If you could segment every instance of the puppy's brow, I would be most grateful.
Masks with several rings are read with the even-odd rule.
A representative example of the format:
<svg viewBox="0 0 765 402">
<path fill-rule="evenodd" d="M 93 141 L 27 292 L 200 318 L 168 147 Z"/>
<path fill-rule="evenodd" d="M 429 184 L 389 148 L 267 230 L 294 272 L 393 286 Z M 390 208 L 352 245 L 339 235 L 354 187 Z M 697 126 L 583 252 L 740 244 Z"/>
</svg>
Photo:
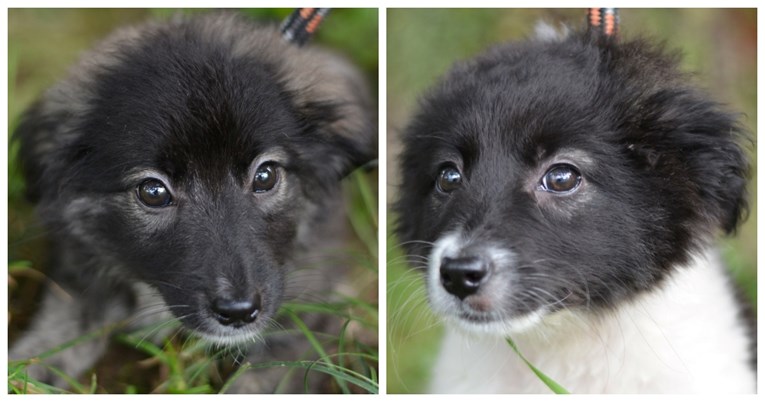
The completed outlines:
<svg viewBox="0 0 765 402">
<path fill-rule="evenodd" d="M 552 161 L 557 161 L 559 160 L 575 162 L 581 167 L 585 168 L 594 166 L 596 162 L 594 158 L 590 154 L 583 150 L 571 148 L 563 148 L 551 154 L 543 156 L 543 160 Z"/>
<path fill-rule="evenodd" d="M 123 184 L 128 185 L 132 185 L 138 182 L 148 178 L 156 178 L 161 180 L 167 183 L 169 180 L 168 176 L 164 173 L 160 171 L 155 169 L 141 168 L 135 168 L 128 171 L 125 175 L 123 180 Z"/>
<path fill-rule="evenodd" d="M 281 163 L 285 163 L 289 161 L 289 153 L 284 149 L 280 147 L 274 147 L 276 148 L 271 148 L 259 153 L 254 159 L 255 162 L 261 162 L 272 161 Z"/>
</svg>

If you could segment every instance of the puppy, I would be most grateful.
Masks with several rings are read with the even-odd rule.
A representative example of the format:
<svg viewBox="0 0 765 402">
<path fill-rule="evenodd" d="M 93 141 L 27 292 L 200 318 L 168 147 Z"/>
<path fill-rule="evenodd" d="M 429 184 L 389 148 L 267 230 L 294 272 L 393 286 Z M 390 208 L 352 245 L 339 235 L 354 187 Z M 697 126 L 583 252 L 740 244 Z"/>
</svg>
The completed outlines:
<svg viewBox="0 0 765 402">
<path fill-rule="evenodd" d="M 509 335 L 529 362 L 570 391 L 578 393 L 755 392 L 753 335 L 749 333 L 731 284 L 714 244 L 718 234 L 732 234 L 747 210 L 746 188 L 749 164 L 742 148 L 748 137 L 735 116 L 692 85 L 678 67 L 678 57 L 643 39 L 624 42 L 583 32 L 500 45 L 471 60 L 457 63 L 426 96 L 404 133 L 401 160 L 402 181 L 397 205 L 398 235 L 410 254 L 427 257 L 426 285 L 432 309 L 448 323 L 432 379 L 432 393 L 539 393 L 550 392 L 506 343 Z"/>
<path fill-rule="evenodd" d="M 196 17 L 183 17 L 121 29 L 83 56 L 67 77 L 48 90 L 24 116 L 15 133 L 30 198 L 37 203 L 40 218 L 50 232 L 54 249 L 51 278 L 67 291 L 68 299 L 48 292 L 30 329 L 10 348 L 10 359 L 29 358 L 118 320 L 139 324 L 146 317 L 157 319 L 158 304 L 190 331 L 216 345 L 243 347 L 275 325 L 275 314 L 290 290 L 320 297 L 341 281 L 343 269 L 329 263 L 316 267 L 317 257 L 342 244 L 345 218 L 338 182 L 354 168 L 376 157 L 376 132 L 369 92 L 359 73 L 342 58 L 310 45 L 301 49 L 282 39 L 276 27 L 259 25 L 232 14 L 213 14 Z M 75 377 L 94 364 L 104 351 L 105 341 L 101 339 L 67 349 L 42 362 Z M 285 335 L 272 341 L 255 359 L 293 360 L 311 348 Z M 272 392 L 281 374 L 259 373 L 239 380 L 236 391 Z M 29 374 L 48 383 L 63 385 L 61 379 L 42 367 L 32 365 Z M 309 261 L 316 272 L 294 284 L 294 273 Z M 329 330 L 323 319 L 312 319 L 313 330 Z M 287 391 L 303 391 L 302 380 Z"/>
</svg>

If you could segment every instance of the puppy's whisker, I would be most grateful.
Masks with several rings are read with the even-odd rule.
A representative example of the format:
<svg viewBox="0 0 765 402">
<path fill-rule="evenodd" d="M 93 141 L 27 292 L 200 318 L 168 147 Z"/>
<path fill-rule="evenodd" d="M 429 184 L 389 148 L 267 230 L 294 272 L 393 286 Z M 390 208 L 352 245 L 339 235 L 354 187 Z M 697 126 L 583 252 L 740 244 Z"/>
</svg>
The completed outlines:
<svg viewBox="0 0 765 402">
<path fill-rule="evenodd" d="M 432 247 L 436 244 L 433 242 L 426 241 L 420 240 L 412 240 L 408 241 L 400 242 L 394 246 L 389 249 L 392 249 L 393 247 L 400 248 L 404 248 L 404 246 L 412 244 L 415 245 L 422 245 L 430 247 Z"/>
<path fill-rule="evenodd" d="M 406 271 L 401 277 L 394 280 L 388 282 L 387 289 L 395 289 L 400 286 L 423 286 L 422 272 L 414 270 Z"/>
<path fill-rule="evenodd" d="M 399 263 L 403 261 L 410 263 L 414 262 L 418 262 L 425 263 L 429 262 L 429 258 L 424 256 L 414 255 L 402 255 L 395 258 L 389 259 L 387 263 L 391 265 Z"/>
<path fill-rule="evenodd" d="M 180 321 L 187 316 L 185 316 L 178 318 L 174 318 L 166 320 L 153 325 L 150 330 L 145 333 L 139 340 L 136 344 L 136 348 L 141 346 L 145 340 L 158 334 L 161 330 L 166 328 L 172 325 L 180 325 Z"/>
</svg>

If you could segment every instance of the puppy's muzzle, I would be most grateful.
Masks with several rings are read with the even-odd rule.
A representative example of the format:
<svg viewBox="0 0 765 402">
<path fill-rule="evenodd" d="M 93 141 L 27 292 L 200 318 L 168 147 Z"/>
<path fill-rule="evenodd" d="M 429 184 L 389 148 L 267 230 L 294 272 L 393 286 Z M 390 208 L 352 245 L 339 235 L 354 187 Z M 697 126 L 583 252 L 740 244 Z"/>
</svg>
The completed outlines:
<svg viewBox="0 0 765 402">
<path fill-rule="evenodd" d="M 227 326 L 240 327 L 255 321 L 261 309 L 261 299 L 259 294 L 248 298 L 236 298 L 218 297 L 211 303 L 211 308 L 217 321 L 223 325 Z"/>
<path fill-rule="evenodd" d="M 462 300 L 471 295 L 475 294 L 480 289 L 481 285 L 487 281 L 490 273 L 489 263 L 483 258 L 472 256 L 453 258 L 443 257 L 440 267 L 440 275 L 441 283 L 445 290 Z"/>
</svg>

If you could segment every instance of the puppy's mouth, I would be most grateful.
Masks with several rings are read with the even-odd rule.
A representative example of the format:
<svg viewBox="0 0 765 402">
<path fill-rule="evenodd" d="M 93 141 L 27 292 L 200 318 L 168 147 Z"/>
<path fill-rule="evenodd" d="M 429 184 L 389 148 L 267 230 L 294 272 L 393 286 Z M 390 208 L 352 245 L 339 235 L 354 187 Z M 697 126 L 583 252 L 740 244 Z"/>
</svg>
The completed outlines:
<svg viewBox="0 0 765 402">
<path fill-rule="evenodd" d="M 526 313 L 508 313 L 502 310 L 500 305 L 489 310 L 479 311 L 473 305 L 470 300 L 459 300 L 453 297 L 446 300 L 438 296 L 430 298 L 434 310 L 448 321 L 469 332 L 495 334 L 505 336 L 525 331 L 541 322 L 548 312 L 542 308 Z M 438 303 L 434 301 L 440 299 Z"/>
<path fill-rule="evenodd" d="M 433 311 L 461 327 L 471 331 L 507 334 L 524 330 L 539 321 L 545 313 L 544 308 L 529 308 L 512 303 L 513 283 L 517 282 L 508 266 L 512 266 L 514 257 L 512 253 L 498 247 L 470 247 L 458 232 L 444 236 L 435 243 L 430 255 L 427 278 L 429 298 Z"/>
<path fill-rule="evenodd" d="M 250 344 L 254 343 L 262 339 L 262 333 L 263 329 L 258 329 L 256 325 L 252 328 L 248 327 L 242 327 L 235 329 L 223 328 L 214 332 L 200 331 L 200 329 L 193 330 L 194 334 L 215 345 L 224 347 L 235 346 Z"/>
<path fill-rule="evenodd" d="M 502 318 L 492 314 L 478 314 L 473 312 L 465 311 L 460 312 L 456 315 L 459 319 L 471 324 L 483 324 L 494 323 L 502 321 Z"/>
</svg>

